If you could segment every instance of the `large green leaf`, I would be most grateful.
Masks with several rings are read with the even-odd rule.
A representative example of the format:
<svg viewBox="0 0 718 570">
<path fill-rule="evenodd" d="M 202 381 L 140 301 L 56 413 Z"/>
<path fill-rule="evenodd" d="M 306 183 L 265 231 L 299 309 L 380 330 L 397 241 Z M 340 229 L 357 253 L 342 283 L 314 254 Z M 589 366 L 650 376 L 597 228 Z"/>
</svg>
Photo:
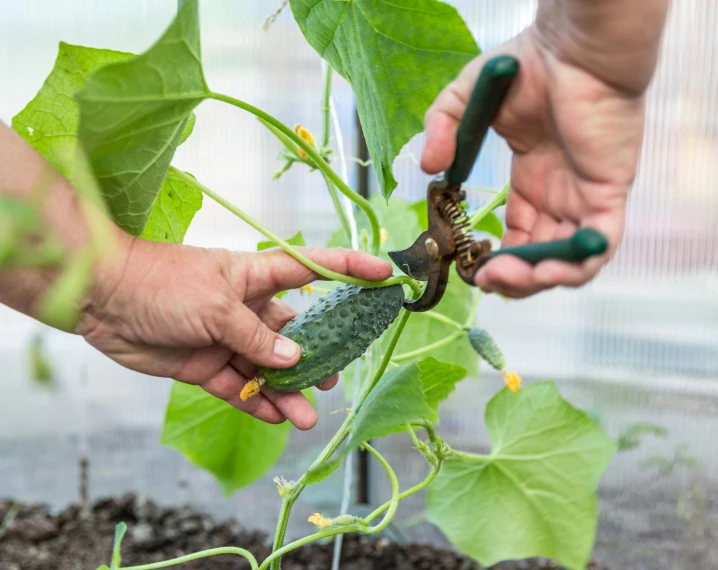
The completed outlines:
<svg viewBox="0 0 718 570">
<path fill-rule="evenodd" d="M 465 23 L 454 8 L 436 0 L 290 0 L 292 12 L 309 44 L 351 84 L 368 147 L 384 196 L 388 198 L 397 185 L 392 169 L 394 159 L 413 136 L 422 131 L 425 112 L 440 92 L 480 50 Z"/>
<path fill-rule="evenodd" d="M 160 442 L 181 452 L 188 460 L 212 473 L 227 496 L 235 491 L 252 483 L 261 477 L 276 463 L 287 445 L 291 425 L 288 421 L 278 425 L 271 425 L 256 419 L 232 407 L 226 403 L 208 394 L 199 387 L 175 382 L 172 388 Z"/>
<path fill-rule="evenodd" d="M 199 18 L 197 0 L 191 0 L 183 5 L 176 18 L 163 35 L 148 51 L 131 59 L 103 67 L 94 73 L 76 96 L 80 106 L 79 138 L 88 155 L 114 220 L 129 233 L 139 236 L 143 231 L 176 149 L 181 140 L 193 109 L 208 96 L 209 91 L 204 78 L 200 56 Z"/>
<path fill-rule="evenodd" d="M 83 87 L 91 74 L 105 65 L 125 61 L 133 57 L 130 53 L 72 45 L 61 42 L 53 68 L 37 94 L 12 121 L 12 128 L 42 155 L 61 174 L 79 187 L 76 156 L 77 136 L 79 121 L 79 107 L 74 98 L 75 93 Z M 193 187 L 177 179 L 175 170 L 170 168 L 151 212 L 141 237 L 151 240 L 181 243 L 195 212 L 202 206 L 202 195 L 200 187 Z M 183 142 L 191 133 L 191 128 L 194 124 L 194 114 L 192 114 L 183 134 Z"/>
<path fill-rule="evenodd" d="M 57 56 L 53 68 L 35 97 L 12 120 L 12 128 L 49 162 L 59 173 L 72 182 L 74 181 L 74 163 L 71 159 L 75 154 L 79 121 L 79 109 L 74 96 L 85 84 L 91 73 L 106 65 L 123 61 L 133 57 L 133 54 L 102 49 L 96 49 L 60 42 Z"/>
<path fill-rule="evenodd" d="M 388 203 L 380 197 L 376 196 L 370 200 L 377 214 L 381 226 L 387 229 L 386 241 L 381 248 L 380 257 L 391 262 L 388 251 L 406 249 L 412 244 L 423 230 L 421 220 L 427 218 L 425 199 L 413 205 L 394 196 Z M 456 331 L 455 328 L 430 318 L 420 313 L 415 313 L 408 321 L 394 353 L 405 353 L 439 341 Z M 450 273 L 449 284 L 441 301 L 433 310 L 461 323 L 465 321 L 471 312 L 478 290 L 465 284 L 452 266 Z M 440 361 L 460 366 L 466 370 L 468 375 L 474 377 L 478 374 L 479 359 L 471 347 L 466 334 L 448 343 L 425 354 Z M 328 247 L 350 247 L 344 231 L 340 229 L 329 240 Z M 370 230 L 369 222 L 363 212 L 358 212 L 357 223 L 359 230 Z M 381 354 L 392 331 L 391 327 L 375 345 Z M 343 375 L 343 382 L 350 384 L 353 378 L 353 365 Z M 402 273 L 392 262 L 396 274 Z"/>
<path fill-rule="evenodd" d="M 428 516 L 461 551 L 488 567 L 504 560 L 540 556 L 552 558 L 571 570 L 583 570 L 590 557 L 596 530 L 596 492 L 600 478 L 616 449 L 616 444 L 583 412 L 576 409 L 561 397 L 553 383 L 543 382 L 528 386 L 515 394 L 504 388 L 489 403 L 486 410 L 486 427 L 494 446 L 489 457 L 465 455 L 447 460 L 437 478 L 427 490 Z"/>
</svg>

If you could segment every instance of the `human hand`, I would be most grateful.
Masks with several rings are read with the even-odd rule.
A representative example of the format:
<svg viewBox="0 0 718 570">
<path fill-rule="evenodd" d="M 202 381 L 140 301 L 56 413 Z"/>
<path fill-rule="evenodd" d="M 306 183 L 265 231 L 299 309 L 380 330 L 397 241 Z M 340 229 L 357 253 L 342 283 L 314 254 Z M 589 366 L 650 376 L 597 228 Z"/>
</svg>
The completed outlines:
<svg viewBox="0 0 718 570">
<path fill-rule="evenodd" d="M 317 423 L 316 411 L 301 393 L 279 393 L 263 387 L 259 395 L 244 401 L 239 396 L 245 384 L 254 377 L 258 365 L 286 368 L 295 364 L 301 355 L 299 345 L 275 333 L 297 314 L 290 306 L 273 297 L 278 291 L 300 287 L 320 277 L 278 248 L 258 253 L 240 253 L 150 242 L 124 236 L 119 261 L 101 270 L 85 308 L 78 331 L 90 344 L 121 365 L 136 371 L 197 385 L 236 408 L 269 423 L 281 423 L 287 418 L 299 429 L 308 430 Z M 330 270 L 369 280 L 381 280 L 391 276 L 391 265 L 378 258 L 349 250 L 300 249 L 307 257 Z M 336 374 L 318 387 L 324 390 L 332 388 L 338 381 Z"/>
<path fill-rule="evenodd" d="M 474 282 L 486 292 L 498 292 L 509 297 L 521 298 L 560 285 L 578 287 L 592 279 L 615 251 L 623 234 L 628 191 L 635 177 L 644 128 L 644 93 L 653 72 L 662 23 L 660 2 L 656 2 L 651 26 L 644 14 L 644 33 L 631 33 L 631 18 L 606 20 L 611 24 L 585 33 L 576 33 L 576 21 L 598 22 L 603 14 L 577 14 L 580 5 L 586 6 L 584 12 L 604 9 L 585 3 L 560 0 L 539 11 L 536 23 L 512 40 L 474 59 L 442 92 L 425 115 L 426 139 L 420 166 L 432 175 L 448 168 L 454 159 L 456 130 L 483 63 L 497 54 L 513 55 L 520 61 L 520 72 L 493 126 L 514 152 L 506 213 L 507 228 L 502 246 L 569 238 L 579 227 L 589 227 L 605 233 L 610 245 L 606 254 L 575 265 L 550 259 L 533 266 L 512 256 L 500 256 L 487 263 L 477 274 Z M 597 48 L 599 35 L 613 50 Z M 576 38 L 594 45 L 593 51 L 579 44 Z"/>
</svg>

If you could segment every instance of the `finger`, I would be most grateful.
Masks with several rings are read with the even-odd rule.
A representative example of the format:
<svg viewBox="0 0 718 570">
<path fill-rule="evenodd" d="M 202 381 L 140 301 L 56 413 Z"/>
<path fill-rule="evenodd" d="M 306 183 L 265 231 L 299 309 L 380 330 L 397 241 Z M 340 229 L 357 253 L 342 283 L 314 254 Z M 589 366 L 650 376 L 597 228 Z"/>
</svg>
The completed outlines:
<svg viewBox="0 0 718 570">
<path fill-rule="evenodd" d="M 231 366 L 227 366 L 206 382 L 200 385 L 206 392 L 226 402 L 237 409 L 268 423 L 277 424 L 284 422 L 286 418 L 274 404 L 261 394 L 246 400 L 240 398 L 241 390 L 248 381 Z"/>
<path fill-rule="evenodd" d="M 298 429 L 304 431 L 308 430 L 314 427 L 319 419 L 316 410 L 301 392 L 282 393 L 263 387 L 260 393 L 264 396 Z"/>
<path fill-rule="evenodd" d="M 508 192 L 505 219 L 507 228 L 502 241 L 502 247 L 506 247 L 523 244 L 529 241 L 531 232 L 538 218 L 539 214 L 536 207 L 525 199 L 518 189 L 514 187 L 512 178 L 512 185 Z"/>
<path fill-rule="evenodd" d="M 503 255 L 495 258 L 485 264 L 475 277 L 475 282 L 484 292 L 489 293 L 497 292 L 508 297 L 515 298 L 521 297 L 524 290 L 531 284 L 532 276 L 532 269 L 530 265 L 516 257 L 508 255 Z"/>
<path fill-rule="evenodd" d="M 534 243 L 539 242 L 547 242 L 555 239 L 560 222 L 545 212 L 540 212 L 531 232 L 531 237 L 530 241 Z"/>
<path fill-rule="evenodd" d="M 601 214 L 590 217 L 591 223 L 586 222 L 585 227 L 592 227 L 603 232 L 609 240 L 609 251 L 603 255 L 590 258 L 581 263 L 571 263 L 553 260 L 542 261 L 533 267 L 517 258 L 510 256 L 500 256 L 490 261 L 477 274 L 474 282 L 486 292 L 497 292 L 512 298 L 522 298 L 557 286 L 576 287 L 584 285 L 594 278 L 613 253 L 621 236 L 623 225 L 623 215 L 620 211 L 609 214 Z M 573 223 L 566 221 L 557 226 L 551 239 L 563 239 L 572 236 L 576 228 Z"/>
<path fill-rule="evenodd" d="M 316 273 L 297 261 L 282 250 L 274 249 L 242 258 L 252 264 L 252 280 L 248 285 L 247 296 L 277 292 L 297 288 L 322 278 Z M 388 279 L 392 274 L 391 264 L 377 257 L 364 253 L 342 248 L 321 249 L 309 248 L 296 248 L 304 255 L 319 265 L 334 272 L 372 281 Z"/>
<path fill-rule="evenodd" d="M 286 368 L 295 365 L 300 358 L 301 350 L 298 344 L 272 330 L 253 312 L 240 302 L 235 302 L 223 316 L 217 334 L 218 342 L 232 350 L 236 354 L 245 357 L 251 364 L 276 368 Z"/>
<path fill-rule="evenodd" d="M 296 310 L 286 303 L 276 298 L 272 298 L 262 310 L 258 312 L 258 316 L 272 331 L 278 331 L 298 314 Z"/>
<path fill-rule="evenodd" d="M 339 374 L 335 374 L 327 380 L 318 385 L 317 388 L 322 391 L 326 391 L 330 390 L 336 386 L 339 380 Z"/>
</svg>

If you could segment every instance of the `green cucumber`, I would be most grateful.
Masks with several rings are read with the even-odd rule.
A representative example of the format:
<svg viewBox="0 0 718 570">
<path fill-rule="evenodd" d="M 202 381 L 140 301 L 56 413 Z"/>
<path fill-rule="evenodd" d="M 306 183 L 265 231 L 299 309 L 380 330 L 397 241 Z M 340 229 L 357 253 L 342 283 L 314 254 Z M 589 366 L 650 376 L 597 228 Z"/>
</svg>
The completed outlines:
<svg viewBox="0 0 718 570">
<path fill-rule="evenodd" d="M 501 371 L 505 368 L 505 361 L 502 353 L 498 346 L 488 332 L 483 329 L 474 327 L 469 330 L 469 339 L 470 343 L 476 352 L 488 363 L 496 370 Z"/>
<path fill-rule="evenodd" d="M 375 339 L 380 336 L 398 316 L 405 299 L 402 285 L 376 288 L 369 288 L 352 285 L 341 285 L 320 299 L 284 326 L 278 333 L 300 344 L 302 352 L 301 360 L 292 367 L 284 369 L 259 368 L 258 375 L 267 387 L 280 392 L 294 392 L 315 386 L 339 372 L 363 354 Z"/>
</svg>

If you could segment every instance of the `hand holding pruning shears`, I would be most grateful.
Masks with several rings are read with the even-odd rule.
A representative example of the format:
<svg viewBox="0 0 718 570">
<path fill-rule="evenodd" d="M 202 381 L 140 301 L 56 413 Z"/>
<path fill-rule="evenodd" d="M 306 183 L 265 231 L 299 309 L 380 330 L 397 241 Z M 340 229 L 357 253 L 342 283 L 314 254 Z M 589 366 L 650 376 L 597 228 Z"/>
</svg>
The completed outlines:
<svg viewBox="0 0 718 570">
<path fill-rule="evenodd" d="M 468 146 L 457 148 L 457 133 L 482 69 L 496 56 L 512 56 L 521 66 L 513 79 L 494 82 L 493 104 L 505 97 L 488 122 L 507 142 L 513 152 L 503 248 L 572 238 L 581 227 L 597 231 L 609 241 L 607 251 L 578 262 L 550 254 L 542 261 L 530 263 L 516 255 L 498 255 L 486 260 L 471 280 L 485 291 L 520 298 L 557 286 L 581 286 L 594 277 L 616 249 L 623 235 L 627 195 L 636 173 L 644 126 L 645 91 L 655 68 L 662 25 L 647 25 L 665 18 L 664 1 L 654 1 L 653 7 L 626 13 L 621 20 L 603 12 L 618 11 L 618 7 L 594 5 L 592 20 L 579 20 L 580 11 L 570 9 L 571 1 L 540 4 L 535 24 L 515 38 L 469 63 L 455 81 L 446 87 L 428 111 L 425 119 L 426 141 L 420 164 L 427 173 L 436 174 L 457 164 Z M 623 50 L 590 49 L 592 44 L 604 45 L 608 38 Z M 483 140 L 485 124 L 474 134 L 479 143 Z"/>
</svg>

